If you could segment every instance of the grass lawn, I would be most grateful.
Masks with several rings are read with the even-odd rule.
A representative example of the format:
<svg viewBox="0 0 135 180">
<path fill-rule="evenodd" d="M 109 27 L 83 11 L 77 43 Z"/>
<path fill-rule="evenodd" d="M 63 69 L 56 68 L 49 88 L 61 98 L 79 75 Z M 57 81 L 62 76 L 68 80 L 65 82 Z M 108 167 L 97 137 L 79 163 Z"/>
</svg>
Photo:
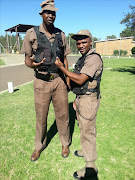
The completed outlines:
<svg viewBox="0 0 135 180">
<path fill-rule="evenodd" d="M 0 66 L 3 65 L 5 65 L 5 63 L 1 58 L 0 60 Z"/>
<path fill-rule="evenodd" d="M 52 104 L 51 103 L 48 120 L 48 146 L 42 153 L 39 159 L 34 163 L 30 161 L 30 156 L 34 149 L 35 125 L 35 117 L 33 93 L 33 84 L 31 83 L 27 85 L 18 87 L 19 90 L 11 94 L 7 92 L 0 94 L 0 179 L 5 180 L 73 180 L 73 172 L 85 166 L 84 158 L 78 158 L 74 156 L 74 151 L 81 148 L 80 143 L 80 132 L 75 119 L 75 113 L 72 108 L 72 103 L 75 97 L 75 96 L 71 91 L 69 94 L 70 119 L 72 139 L 72 143 L 70 147 L 70 154 L 67 159 L 61 158 L 61 146 L 55 122 L 55 118 Z M 101 89 L 102 97 L 97 117 L 97 148 L 98 158 L 96 162 L 99 171 L 98 178 L 90 178 L 93 180 L 99 179 L 100 180 L 135 180 L 135 59 L 104 59 L 104 69 L 102 78 Z"/>
</svg>

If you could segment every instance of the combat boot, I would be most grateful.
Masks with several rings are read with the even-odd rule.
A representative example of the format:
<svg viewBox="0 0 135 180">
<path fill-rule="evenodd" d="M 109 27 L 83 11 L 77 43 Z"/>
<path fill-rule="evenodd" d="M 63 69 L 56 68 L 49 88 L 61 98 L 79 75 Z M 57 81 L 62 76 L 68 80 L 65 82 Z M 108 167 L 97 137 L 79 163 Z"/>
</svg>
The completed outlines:
<svg viewBox="0 0 135 180">
<path fill-rule="evenodd" d="M 74 172 L 73 177 L 76 179 L 81 180 L 82 178 L 86 178 L 90 177 L 95 176 L 98 174 L 98 171 L 96 167 L 94 162 L 86 162 L 86 166 L 82 169 L 78 171 Z"/>
</svg>

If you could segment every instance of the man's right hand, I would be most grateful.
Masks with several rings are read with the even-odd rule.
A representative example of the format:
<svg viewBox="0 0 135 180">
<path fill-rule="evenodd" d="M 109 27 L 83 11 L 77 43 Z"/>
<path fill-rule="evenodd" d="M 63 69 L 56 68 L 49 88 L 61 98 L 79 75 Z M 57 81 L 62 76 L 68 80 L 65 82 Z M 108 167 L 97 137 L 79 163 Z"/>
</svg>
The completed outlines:
<svg viewBox="0 0 135 180">
<path fill-rule="evenodd" d="M 46 58 L 43 58 L 41 62 L 37 63 L 33 61 L 35 60 L 33 58 L 28 56 L 29 55 L 25 55 L 25 62 L 26 66 L 30 67 L 31 68 L 35 69 L 41 66 L 44 62 Z"/>
<path fill-rule="evenodd" d="M 38 63 L 34 62 L 34 60 L 31 56 L 30 59 L 32 62 L 32 66 L 36 68 L 41 66 L 44 62 L 46 58 L 43 58 L 41 62 Z"/>
</svg>

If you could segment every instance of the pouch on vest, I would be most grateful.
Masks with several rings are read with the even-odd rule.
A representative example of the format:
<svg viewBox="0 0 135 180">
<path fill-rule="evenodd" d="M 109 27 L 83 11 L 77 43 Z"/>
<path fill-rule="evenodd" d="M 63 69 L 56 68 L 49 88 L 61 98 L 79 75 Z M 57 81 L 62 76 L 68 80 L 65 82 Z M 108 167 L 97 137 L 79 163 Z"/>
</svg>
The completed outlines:
<svg viewBox="0 0 135 180">
<path fill-rule="evenodd" d="M 100 82 L 101 80 L 102 70 L 98 77 L 95 77 L 91 79 L 90 78 L 85 82 L 83 83 L 85 84 L 79 85 L 71 80 L 71 82 L 70 80 L 71 89 L 73 92 L 74 93 L 77 95 L 83 95 L 87 92 L 89 92 L 93 93 L 97 92 L 97 99 L 98 99 L 100 92 Z M 87 56 L 94 54 L 100 55 L 98 54 L 93 52 L 93 53 L 90 54 L 86 56 L 84 56 L 80 58 L 79 59 L 76 64 L 75 67 L 76 68 L 72 71 L 75 72 L 73 73 L 80 74 L 80 72 L 83 66 L 84 66 L 84 62 Z M 97 85 L 98 83 L 97 87 L 96 87 L 93 89 L 88 89 L 89 80 L 90 82 L 92 79 L 97 81 Z M 102 61 L 101 57 L 100 57 L 101 61 Z"/>
<path fill-rule="evenodd" d="M 38 63 L 42 61 L 44 57 L 45 58 L 46 58 L 43 64 L 47 65 L 51 65 L 51 53 L 50 49 L 43 49 L 45 50 L 41 51 L 40 55 L 39 53 L 39 58 L 35 59 L 35 62 Z"/>
<path fill-rule="evenodd" d="M 84 95 L 86 93 L 88 86 L 89 81 L 86 82 L 82 85 L 80 85 L 71 80 L 70 81 L 71 90 L 74 94 L 79 95 Z M 77 74 L 80 74 L 79 70 L 74 69 L 73 72 Z"/>
</svg>

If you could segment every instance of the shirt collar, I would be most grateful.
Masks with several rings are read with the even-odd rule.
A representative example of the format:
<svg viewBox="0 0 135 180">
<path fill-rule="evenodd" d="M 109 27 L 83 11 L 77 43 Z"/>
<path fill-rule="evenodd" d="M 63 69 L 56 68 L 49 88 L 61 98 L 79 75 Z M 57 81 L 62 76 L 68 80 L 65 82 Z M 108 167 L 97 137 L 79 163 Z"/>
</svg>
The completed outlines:
<svg viewBox="0 0 135 180">
<path fill-rule="evenodd" d="M 39 27 L 39 31 L 43 33 L 48 37 L 48 36 L 44 27 L 44 26 L 43 22 L 42 22 Z M 55 37 L 55 36 L 54 32 L 51 37 L 51 38 Z M 55 28 L 55 27 L 54 26 L 54 28 Z M 49 36 L 49 38 L 50 38 L 50 37 Z"/>
<path fill-rule="evenodd" d="M 94 49 L 90 49 L 86 55 L 86 56 L 94 52 Z"/>
</svg>

